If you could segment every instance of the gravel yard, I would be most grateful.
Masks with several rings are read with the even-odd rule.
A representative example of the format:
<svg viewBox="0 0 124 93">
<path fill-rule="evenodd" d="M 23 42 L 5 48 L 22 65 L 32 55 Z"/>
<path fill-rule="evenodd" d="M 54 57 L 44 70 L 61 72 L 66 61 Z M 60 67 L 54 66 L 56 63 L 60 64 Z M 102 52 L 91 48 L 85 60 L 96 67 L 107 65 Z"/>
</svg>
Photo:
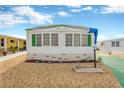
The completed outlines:
<svg viewBox="0 0 124 93">
<path fill-rule="evenodd" d="M 1 62 L 1 59 L 0 62 L 0 73 L 1 73 L 12 67 L 21 63 L 25 61 L 27 57 L 27 54 L 25 54 L 12 58 L 6 60 Z"/>
<path fill-rule="evenodd" d="M 117 87 L 115 88 L 121 87 L 119 83 L 109 68 L 104 65 L 99 63 L 97 66 L 103 68 L 104 72 L 105 73 L 76 73 L 72 68 L 74 64 L 74 63 L 37 63 L 28 63 L 22 62 L 24 63 L 21 63 L 12 67 L 5 71 L 0 74 L 0 87 L 44 87 L 42 88 L 47 87 L 47 88 L 56 87 L 71 87 L 75 88 L 80 87 L 86 87 L 91 88 L 89 87 L 96 88 L 108 88 L 113 87 L 111 88 Z M 94 64 L 88 63 L 79 63 L 83 66 L 90 66 Z"/>
</svg>

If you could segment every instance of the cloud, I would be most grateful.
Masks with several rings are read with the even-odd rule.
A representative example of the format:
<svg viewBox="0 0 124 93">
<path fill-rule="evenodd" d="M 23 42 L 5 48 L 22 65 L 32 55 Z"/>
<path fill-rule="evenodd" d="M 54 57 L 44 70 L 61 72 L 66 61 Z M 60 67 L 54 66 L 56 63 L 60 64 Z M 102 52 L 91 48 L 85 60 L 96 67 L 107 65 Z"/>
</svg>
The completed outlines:
<svg viewBox="0 0 124 93">
<path fill-rule="evenodd" d="M 100 34 L 99 36 L 98 34 L 98 41 L 108 40 L 113 39 L 120 38 L 124 38 L 124 34 L 117 34 L 109 36 L 104 34 Z"/>
<path fill-rule="evenodd" d="M 57 14 L 60 16 L 64 17 L 69 16 L 69 13 L 64 11 L 59 11 Z"/>
<path fill-rule="evenodd" d="M 114 5 L 112 6 L 108 6 L 102 7 L 101 12 L 102 14 L 113 13 L 124 13 L 124 6 L 120 6 Z"/>
<path fill-rule="evenodd" d="M 81 9 L 84 11 L 90 11 L 94 10 L 91 6 L 88 6 Z"/>
<path fill-rule="evenodd" d="M 2 28 L 13 25 L 21 23 L 28 23 L 20 17 L 15 16 L 14 14 L 8 13 L 2 13 L 4 14 L 0 14 L 0 28 Z"/>
<path fill-rule="evenodd" d="M 26 36 L 25 35 L 23 36 L 13 34 L 9 34 L 9 36 L 11 36 L 19 38 L 26 39 Z"/>
<path fill-rule="evenodd" d="M 107 36 L 103 35 L 98 35 L 98 41 L 107 40 L 108 39 Z"/>
<path fill-rule="evenodd" d="M 67 7 L 76 8 L 81 8 L 81 5 L 66 5 Z"/>
<path fill-rule="evenodd" d="M 79 9 L 73 9 L 69 11 L 73 13 L 80 12 L 83 10 Z"/>
<path fill-rule="evenodd" d="M 44 14 L 34 11 L 34 9 L 28 6 L 22 6 L 20 7 L 16 7 L 13 9 L 17 15 L 23 16 L 27 17 L 27 21 L 32 24 L 39 24 L 52 23 L 52 20 L 53 16 L 52 15 Z"/>
<path fill-rule="evenodd" d="M 117 5 L 119 6 L 115 5 L 110 5 L 108 6 L 102 6 L 99 8 L 94 8 L 91 6 L 87 6 L 82 8 L 78 8 L 77 10 L 77 8 L 69 10 L 71 11 L 69 12 L 76 13 L 77 11 L 77 13 L 85 11 L 85 12 L 88 11 L 95 13 L 100 13 L 104 14 L 113 13 L 124 13 L 124 6 L 121 6 Z"/>
<path fill-rule="evenodd" d="M 116 34 L 115 37 L 118 38 L 124 38 L 124 34 Z"/>
<path fill-rule="evenodd" d="M 3 28 L 11 26 L 18 24 L 42 24 L 51 23 L 49 24 L 53 23 L 53 16 L 48 14 L 41 13 L 34 11 L 34 9 L 28 6 L 20 6 L 16 7 L 12 7 L 12 8 L 11 12 L 7 13 L 8 12 L 0 13 L 0 28 Z"/>
<path fill-rule="evenodd" d="M 95 13 L 96 9 L 94 9 L 90 6 L 85 7 L 77 9 L 73 9 L 69 11 L 73 13 L 79 12 L 88 11 L 93 11 L 91 12 Z"/>
<path fill-rule="evenodd" d="M 94 8 L 91 6 L 87 6 L 82 8 L 78 8 L 77 10 L 77 8 L 73 9 L 70 10 L 70 12 L 74 13 L 78 12 L 76 13 L 86 11 L 90 11 L 94 13 L 100 13 L 104 14 L 113 13 L 124 13 L 124 6 L 114 5 L 109 5 L 107 6 L 102 6 L 99 8 Z"/>
</svg>

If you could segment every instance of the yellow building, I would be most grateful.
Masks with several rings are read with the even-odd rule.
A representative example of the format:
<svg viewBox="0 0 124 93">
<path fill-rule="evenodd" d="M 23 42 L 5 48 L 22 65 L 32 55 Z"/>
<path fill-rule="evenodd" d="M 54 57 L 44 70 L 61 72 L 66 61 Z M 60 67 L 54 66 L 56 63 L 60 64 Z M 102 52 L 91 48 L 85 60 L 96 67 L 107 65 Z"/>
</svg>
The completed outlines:
<svg viewBox="0 0 124 93">
<path fill-rule="evenodd" d="M 15 51 L 19 51 L 27 49 L 26 48 L 26 40 L 21 38 L 15 37 L 5 35 L 1 35 L 0 33 L 0 50 L 9 51 L 13 50 L 14 48 Z"/>
</svg>

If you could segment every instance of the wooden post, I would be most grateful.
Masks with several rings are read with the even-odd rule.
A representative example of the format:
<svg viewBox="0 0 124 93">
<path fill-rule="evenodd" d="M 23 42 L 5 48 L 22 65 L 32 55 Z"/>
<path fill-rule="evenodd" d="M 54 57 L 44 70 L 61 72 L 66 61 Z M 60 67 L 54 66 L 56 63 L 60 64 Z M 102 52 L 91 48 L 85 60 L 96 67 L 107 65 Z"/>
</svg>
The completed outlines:
<svg viewBox="0 0 124 93">
<path fill-rule="evenodd" d="M 19 51 L 19 47 L 20 47 L 19 43 L 19 39 L 17 39 L 17 43 L 18 53 Z"/>
<path fill-rule="evenodd" d="M 7 52 L 7 37 L 5 35 L 4 42 L 5 52 Z"/>
<path fill-rule="evenodd" d="M 96 68 L 96 48 L 94 46 L 94 68 Z"/>
</svg>

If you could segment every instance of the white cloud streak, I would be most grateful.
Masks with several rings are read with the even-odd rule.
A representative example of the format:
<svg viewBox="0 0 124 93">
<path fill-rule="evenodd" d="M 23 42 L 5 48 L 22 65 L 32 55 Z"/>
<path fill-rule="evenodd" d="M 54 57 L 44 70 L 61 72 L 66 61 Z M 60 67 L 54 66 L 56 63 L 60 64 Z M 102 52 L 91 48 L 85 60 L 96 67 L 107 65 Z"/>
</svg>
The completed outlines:
<svg viewBox="0 0 124 93">
<path fill-rule="evenodd" d="M 34 11 L 34 9 L 28 6 L 19 6 L 17 7 L 13 7 L 12 9 L 13 11 L 9 13 L 1 13 L 0 16 L 0 28 L 2 28 L 18 24 L 26 24 L 24 23 L 31 24 L 44 24 L 51 23 L 49 24 L 53 23 L 53 16 L 48 14 L 44 14 Z"/>
<path fill-rule="evenodd" d="M 28 20 L 27 21 L 32 24 L 39 24 L 52 23 L 52 20 L 53 16 L 51 15 L 46 14 L 42 14 L 38 12 L 35 12 L 31 7 L 27 6 L 23 6 L 21 7 L 16 7 L 13 9 L 16 13 L 17 15 L 26 16 L 28 17 Z"/>
<path fill-rule="evenodd" d="M 57 12 L 58 15 L 62 17 L 70 16 L 69 15 L 69 13 L 64 11 L 61 11 Z"/>
<path fill-rule="evenodd" d="M 66 5 L 67 7 L 76 8 L 81 8 L 81 5 Z"/>
<path fill-rule="evenodd" d="M 84 11 L 90 11 L 94 10 L 91 6 L 88 6 L 81 9 Z"/>
<path fill-rule="evenodd" d="M 107 36 L 103 35 L 98 35 L 98 41 L 107 40 L 108 39 Z"/>
<path fill-rule="evenodd" d="M 116 34 L 115 37 L 118 38 L 124 38 L 124 34 Z"/>
<path fill-rule="evenodd" d="M 86 7 L 85 7 L 77 9 L 71 9 L 70 12 L 74 13 L 78 12 L 77 13 L 85 11 L 95 11 L 97 10 L 92 8 L 94 7 L 88 6 Z"/>
<path fill-rule="evenodd" d="M 14 14 L 8 13 L 3 13 L 5 14 L 0 14 L 0 28 L 2 28 L 13 25 L 17 24 L 26 23 L 28 23 L 20 17 L 15 16 Z"/>
<path fill-rule="evenodd" d="M 73 9 L 69 11 L 73 13 L 80 12 L 83 10 L 79 9 Z"/>
<path fill-rule="evenodd" d="M 77 11 L 77 13 L 85 11 L 86 12 L 87 11 L 95 13 L 107 14 L 112 13 L 119 13 L 117 14 L 122 13 L 124 13 L 124 6 L 120 5 L 122 6 L 118 5 L 110 5 L 106 6 L 102 6 L 99 8 L 94 8 L 91 6 L 87 6 L 82 8 L 78 8 L 77 10 L 77 8 L 69 10 L 71 11 L 69 12 L 76 13 Z"/>
<path fill-rule="evenodd" d="M 101 12 L 102 14 L 115 13 L 124 13 L 124 6 L 119 6 L 115 5 L 113 6 L 108 6 L 102 7 Z"/>
</svg>

